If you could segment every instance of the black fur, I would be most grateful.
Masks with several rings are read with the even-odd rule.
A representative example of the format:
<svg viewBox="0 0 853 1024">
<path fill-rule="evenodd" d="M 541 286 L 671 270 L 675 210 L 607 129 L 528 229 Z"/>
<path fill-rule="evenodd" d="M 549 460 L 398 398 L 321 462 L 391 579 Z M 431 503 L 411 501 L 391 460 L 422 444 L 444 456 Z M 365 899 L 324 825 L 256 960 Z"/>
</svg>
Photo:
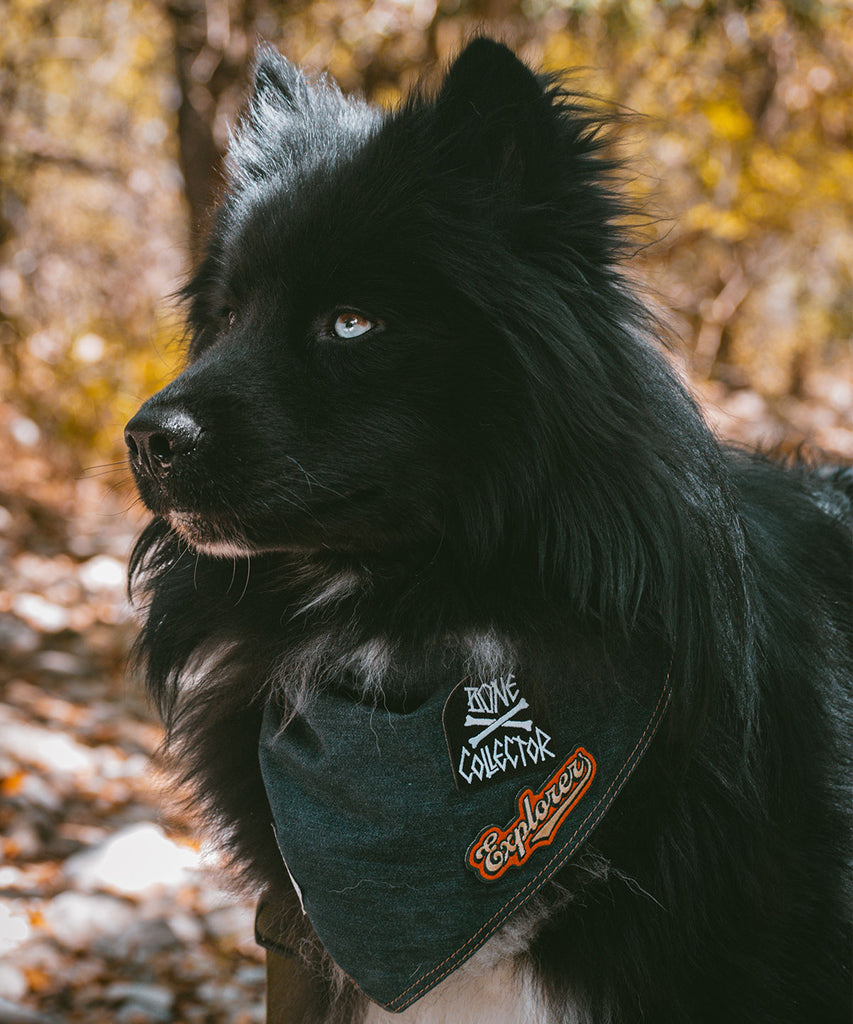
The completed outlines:
<svg viewBox="0 0 853 1024">
<path fill-rule="evenodd" d="M 545 986 L 553 1022 L 647 1022 L 821 1024 L 849 1019 L 845 722 L 850 679 L 851 560 L 849 471 L 778 464 L 717 442 L 655 343 L 656 326 L 620 272 L 630 253 L 605 122 L 551 80 L 536 77 L 502 45 L 478 39 L 463 52 L 434 96 L 421 91 L 390 115 L 346 99 L 328 82 L 312 83 L 269 48 L 260 52 L 249 110 L 232 143 L 230 191 L 218 211 L 205 258 L 189 286 L 189 366 L 128 425 L 132 460 L 141 494 L 155 516 L 132 555 L 133 590 L 150 602 L 139 645 L 179 771 L 194 787 L 213 829 L 252 883 L 286 902 L 289 887 L 273 837 L 256 757 L 262 704 L 272 698 L 296 710 L 318 686 L 333 686 L 404 708 L 493 650 L 506 653 L 557 694 L 565 666 L 627 642 L 673 657 L 674 700 L 662 733 L 579 860 L 562 871 L 523 959 Z M 333 332 L 336 316 L 352 309 L 376 325 L 361 337 L 343 341 Z M 345 993 L 337 1019 L 356 1020 L 361 1010 Z"/>
</svg>

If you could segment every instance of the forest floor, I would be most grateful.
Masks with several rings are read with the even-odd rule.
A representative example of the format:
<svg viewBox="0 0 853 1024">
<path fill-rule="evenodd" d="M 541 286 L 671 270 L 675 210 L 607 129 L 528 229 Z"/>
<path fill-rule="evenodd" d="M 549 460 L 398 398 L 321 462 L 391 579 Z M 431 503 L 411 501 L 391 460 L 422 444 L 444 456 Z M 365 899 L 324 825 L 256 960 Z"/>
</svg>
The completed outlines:
<svg viewBox="0 0 853 1024">
<path fill-rule="evenodd" d="M 217 870 L 215 853 L 199 846 L 190 822 L 168 808 L 170 794 L 153 767 L 162 733 L 126 662 L 135 627 L 125 593 L 126 558 L 142 519 L 133 502 L 132 488 L 121 468 L 97 470 L 71 482 L 55 471 L 16 423 L 12 411 L 0 403 L 0 435 L 12 438 L 0 451 L 0 815 L 0 1024 L 147 1024 L 151 1022 L 263 1022 L 264 957 L 253 941 L 253 906 L 229 893 Z M 803 400 L 788 399 L 775 409 L 751 391 L 729 392 L 710 382 L 700 388 L 704 406 L 719 431 L 738 440 L 792 449 L 805 437 L 853 462 L 853 394 L 848 383 L 827 377 Z"/>
<path fill-rule="evenodd" d="M 13 437 L 10 449 L 0 447 L 0 710 L 0 1024 L 148 1024 L 154 1022 L 253 1024 L 264 1021 L 264 956 L 253 940 L 253 906 L 228 892 L 218 874 L 215 854 L 199 845 L 189 821 L 169 810 L 171 794 L 154 767 L 162 732 L 127 662 L 135 628 L 125 584 L 127 557 L 143 519 L 127 476 L 120 468 L 96 469 L 73 482 L 52 471 L 37 449 L 14 443 L 16 431 L 8 409 L 0 405 L 0 435 Z"/>
</svg>

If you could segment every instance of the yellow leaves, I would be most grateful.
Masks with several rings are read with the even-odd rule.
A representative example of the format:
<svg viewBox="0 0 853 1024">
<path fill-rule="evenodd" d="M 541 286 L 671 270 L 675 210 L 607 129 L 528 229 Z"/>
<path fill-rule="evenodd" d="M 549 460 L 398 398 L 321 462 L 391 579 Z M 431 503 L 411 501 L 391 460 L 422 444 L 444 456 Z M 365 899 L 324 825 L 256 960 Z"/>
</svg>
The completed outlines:
<svg viewBox="0 0 853 1024">
<path fill-rule="evenodd" d="M 763 35 L 771 37 L 785 29 L 787 20 L 787 15 L 784 4 L 778 0 L 768 0 L 758 6 L 755 17 L 756 28 Z"/>
<path fill-rule="evenodd" d="M 374 92 L 373 97 L 373 101 L 385 109 L 393 109 L 400 101 L 402 95 L 400 88 L 387 84 L 381 84 Z"/>
<path fill-rule="evenodd" d="M 148 65 L 156 58 L 157 52 L 154 43 L 147 35 L 137 34 L 133 39 L 131 51 L 134 63 L 141 65 Z"/>
<path fill-rule="evenodd" d="M 742 215 L 756 224 L 771 221 L 778 208 L 778 202 L 776 197 L 769 195 L 765 192 L 754 190 L 744 195 L 741 204 Z"/>
<path fill-rule="evenodd" d="M 782 196 L 795 196 L 799 194 L 804 184 L 803 170 L 791 156 L 776 152 L 765 144 L 759 143 L 749 153 L 749 170 L 756 185 L 766 190 L 775 192 Z"/>
<path fill-rule="evenodd" d="M 29 991 L 35 993 L 39 993 L 49 991 L 54 984 L 55 980 L 49 972 L 39 967 L 24 967 L 23 972 Z"/>
<path fill-rule="evenodd" d="M 559 32 L 550 36 L 545 40 L 542 52 L 542 65 L 545 70 L 564 74 L 565 70 L 588 65 L 590 56 L 589 47 L 583 45 L 582 41 L 573 33 Z"/>
<path fill-rule="evenodd" d="M 45 925 L 45 921 L 44 916 L 40 908 L 34 907 L 29 909 L 27 915 L 30 925 L 35 929 L 42 929 Z"/>
<path fill-rule="evenodd" d="M 715 207 L 712 203 L 701 203 L 688 210 L 684 221 L 685 227 L 689 230 L 705 232 L 725 242 L 734 242 L 743 240 L 749 234 L 750 225 L 747 219 L 740 213 L 733 210 Z"/>
<path fill-rule="evenodd" d="M 736 100 L 715 100 L 707 102 L 704 107 L 704 113 L 707 120 L 715 137 L 731 142 L 738 142 L 749 138 L 753 132 L 753 125 L 751 120 Z"/>
<path fill-rule="evenodd" d="M 713 190 L 726 174 L 726 167 L 722 160 L 716 155 L 708 155 L 705 159 L 700 162 L 697 169 L 703 184 L 708 190 Z"/>
<path fill-rule="evenodd" d="M 26 773 L 22 770 L 18 770 L 0 780 L 0 794 L 6 797 L 10 797 L 14 796 L 20 792 L 26 777 Z"/>
<path fill-rule="evenodd" d="M 822 161 L 821 172 L 817 179 L 816 187 L 820 195 L 824 197 L 842 200 L 849 204 L 853 205 L 853 154 L 848 150 L 829 152 Z"/>
</svg>

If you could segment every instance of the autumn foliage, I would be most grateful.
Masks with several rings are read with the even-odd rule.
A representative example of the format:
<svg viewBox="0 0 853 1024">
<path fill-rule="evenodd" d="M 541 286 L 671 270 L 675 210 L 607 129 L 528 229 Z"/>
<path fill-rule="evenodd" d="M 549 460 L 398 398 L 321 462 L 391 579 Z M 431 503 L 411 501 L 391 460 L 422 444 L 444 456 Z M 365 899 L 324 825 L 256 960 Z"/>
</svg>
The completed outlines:
<svg viewBox="0 0 853 1024">
<path fill-rule="evenodd" d="M 304 0 L 286 6 L 258 0 L 110 0 L 102 4 L 48 0 L 6 0 L 0 37 L 0 387 L 12 407 L 4 422 L 15 443 L 46 445 L 67 471 L 121 457 L 121 425 L 140 399 L 167 377 L 178 361 L 179 315 L 169 296 L 179 287 L 203 232 L 204 212 L 219 187 L 219 161 L 244 91 L 246 66 L 257 38 L 267 38 L 293 59 L 383 103 L 393 103 L 424 69 L 448 58 L 473 31 L 486 30 L 514 43 L 532 63 L 554 70 L 574 69 L 572 85 L 641 116 L 627 122 L 621 141 L 634 173 L 629 182 L 646 214 L 634 269 L 669 315 L 678 353 L 716 401 L 745 388 L 759 397 L 743 410 L 787 425 L 779 436 L 811 438 L 851 454 L 853 447 L 844 426 L 853 402 L 848 384 L 853 313 L 853 27 L 845 4 L 675 0 L 669 4 L 607 0 L 511 3 L 506 0 Z M 814 424 L 802 408 L 817 401 L 825 411 Z"/>
</svg>

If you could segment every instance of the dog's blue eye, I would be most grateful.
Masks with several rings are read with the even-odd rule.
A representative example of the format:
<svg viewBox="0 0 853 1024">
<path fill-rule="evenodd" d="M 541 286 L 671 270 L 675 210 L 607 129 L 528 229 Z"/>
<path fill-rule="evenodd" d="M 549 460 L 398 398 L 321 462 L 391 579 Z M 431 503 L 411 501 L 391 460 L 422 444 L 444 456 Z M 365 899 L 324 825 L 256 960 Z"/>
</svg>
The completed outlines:
<svg viewBox="0 0 853 1024">
<path fill-rule="evenodd" d="M 350 339 L 358 337 L 373 329 L 376 324 L 357 313 L 348 311 L 338 316 L 334 323 L 333 328 L 334 332 L 339 338 L 346 339 Z"/>
</svg>

